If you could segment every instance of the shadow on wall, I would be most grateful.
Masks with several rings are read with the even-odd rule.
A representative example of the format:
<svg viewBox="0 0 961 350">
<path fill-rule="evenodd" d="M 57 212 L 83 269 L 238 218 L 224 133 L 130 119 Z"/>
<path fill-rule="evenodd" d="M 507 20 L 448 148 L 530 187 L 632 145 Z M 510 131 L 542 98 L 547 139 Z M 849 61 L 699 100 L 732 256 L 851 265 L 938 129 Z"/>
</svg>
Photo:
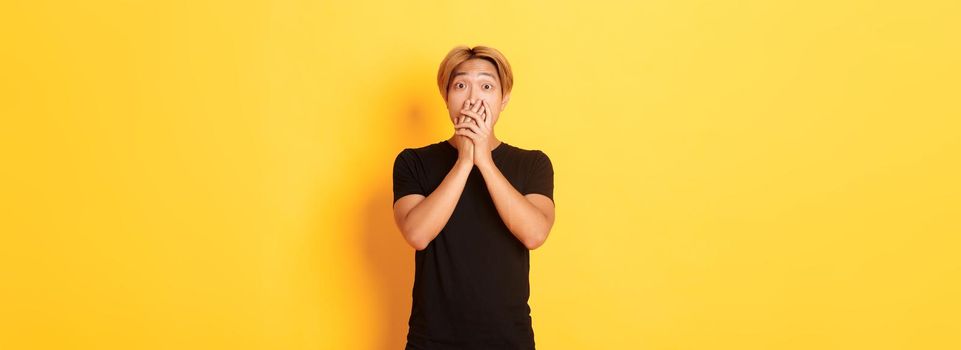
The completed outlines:
<svg viewBox="0 0 961 350">
<path fill-rule="evenodd" d="M 444 108 L 438 95 L 426 96 L 422 82 L 427 81 L 422 77 L 431 77 L 430 69 L 410 69 L 402 71 L 397 80 L 389 81 L 382 96 L 372 96 L 371 100 L 382 102 L 372 108 L 374 123 L 383 125 L 370 136 L 382 137 L 382 142 L 372 142 L 377 148 L 370 150 L 375 156 L 371 159 L 378 159 L 384 163 L 376 169 L 386 169 L 370 177 L 374 180 L 370 185 L 364 188 L 366 201 L 355 217 L 361 221 L 358 226 L 363 230 L 356 236 L 359 240 L 356 247 L 363 250 L 360 255 L 365 261 L 361 264 L 366 266 L 371 283 L 376 289 L 369 294 L 377 299 L 371 301 L 381 313 L 371 318 L 379 321 L 370 325 L 370 333 L 376 349 L 402 349 L 406 343 L 414 277 L 414 249 L 406 243 L 395 223 L 392 210 L 393 200 L 392 176 L 393 162 L 397 154 L 406 147 L 418 147 L 441 140 L 444 136 L 431 134 L 431 109 Z"/>
</svg>

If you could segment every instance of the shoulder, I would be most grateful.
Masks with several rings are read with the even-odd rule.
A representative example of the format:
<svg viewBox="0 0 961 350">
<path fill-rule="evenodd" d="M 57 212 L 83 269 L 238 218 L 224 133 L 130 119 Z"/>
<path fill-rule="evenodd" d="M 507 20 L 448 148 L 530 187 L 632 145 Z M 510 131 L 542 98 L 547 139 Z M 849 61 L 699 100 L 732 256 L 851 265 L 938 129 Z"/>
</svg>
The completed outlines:
<svg viewBox="0 0 961 350">
<path fill-rule="evenodd" d="M 425 145 L 413 147 L 405 147 L 398 152 L 395 159 L 420 160 L 427 159 L 431 159 L 438 155 L 442 155 L 446 152 L 445 146 L 446 140 Z"/>
<path fill-rule="evenodd" d="M 526 148 L 512 145 L 508 144 L 508 147 L 511 152 L 525 159 L 530 162 L 542 162 L 546 161 L 549 162 L 550 158 L 544 150 L 536 148 Z"/>
<path fill-rule="evenodd" d="M 413 147 L 407 148 L 416 153 L 420 153 L 441 150 L 445 147 L 446 140 L 436 142 L 424 145 L 417 147 Z"/>
</svg>

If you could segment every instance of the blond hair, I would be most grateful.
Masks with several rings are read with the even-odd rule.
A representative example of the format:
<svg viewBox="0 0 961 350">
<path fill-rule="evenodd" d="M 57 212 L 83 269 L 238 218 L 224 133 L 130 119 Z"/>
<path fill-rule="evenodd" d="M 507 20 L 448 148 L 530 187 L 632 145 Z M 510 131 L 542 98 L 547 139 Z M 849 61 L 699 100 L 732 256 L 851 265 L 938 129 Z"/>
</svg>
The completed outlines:
<svg viewBox="0 0 961 350">
<path fill-rule="evenodd" d="M 439 89 L 444 100 L 447 101 L 450 78 L 455 68 L 460 64 L 468 60 L 476 58 L 484 59 L 492 63 L 496 69 L 500 81 L 502 96 L 507 95 L 511 90 L 513 83 L 513 77 L 510 65 L 504 55 L 494 48 L 483 46 L 476 46 L 472 48 L 461 45 L 451 49 L 440 65 L 438 72 L 437 79 Z"/>
</svg>

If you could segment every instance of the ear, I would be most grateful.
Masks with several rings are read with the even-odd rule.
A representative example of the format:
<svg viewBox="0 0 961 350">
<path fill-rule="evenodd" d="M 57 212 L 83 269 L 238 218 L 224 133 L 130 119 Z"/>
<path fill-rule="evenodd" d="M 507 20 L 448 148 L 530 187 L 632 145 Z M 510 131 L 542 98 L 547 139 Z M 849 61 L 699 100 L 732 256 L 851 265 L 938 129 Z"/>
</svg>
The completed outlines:
<svg viewBox="0 0 961 350">
<path fill-rule="evenodd" d="M 502 112 L 506 107 L 510 99 L 510 92 L 503 97 L 501 104 L 500 109 Z"/>
</svg>

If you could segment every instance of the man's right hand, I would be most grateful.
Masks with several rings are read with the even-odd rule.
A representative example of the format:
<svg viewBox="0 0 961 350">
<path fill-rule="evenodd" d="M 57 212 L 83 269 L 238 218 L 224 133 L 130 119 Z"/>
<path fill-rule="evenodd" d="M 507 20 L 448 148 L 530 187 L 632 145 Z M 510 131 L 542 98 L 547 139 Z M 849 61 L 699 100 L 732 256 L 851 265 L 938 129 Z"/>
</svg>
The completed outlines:
<svg viewBox="0 0 961 350">
<path fill-rule="evenodd" d="M 458 159 L 463 161 L 468 164 L 473 164 L 473 142 L 469 137 L 461 135 L 454 135 L 453 138 L 455 147 L 458 149 Z M 463 108 L 467 108 L 480 110 L 481 103 L 474 103 L 472 104 L 470 100 L 466 100 Z M 458 124 L 471 119 L 465 116 L 458 117 L 457 124 Z"/>
</svg>

